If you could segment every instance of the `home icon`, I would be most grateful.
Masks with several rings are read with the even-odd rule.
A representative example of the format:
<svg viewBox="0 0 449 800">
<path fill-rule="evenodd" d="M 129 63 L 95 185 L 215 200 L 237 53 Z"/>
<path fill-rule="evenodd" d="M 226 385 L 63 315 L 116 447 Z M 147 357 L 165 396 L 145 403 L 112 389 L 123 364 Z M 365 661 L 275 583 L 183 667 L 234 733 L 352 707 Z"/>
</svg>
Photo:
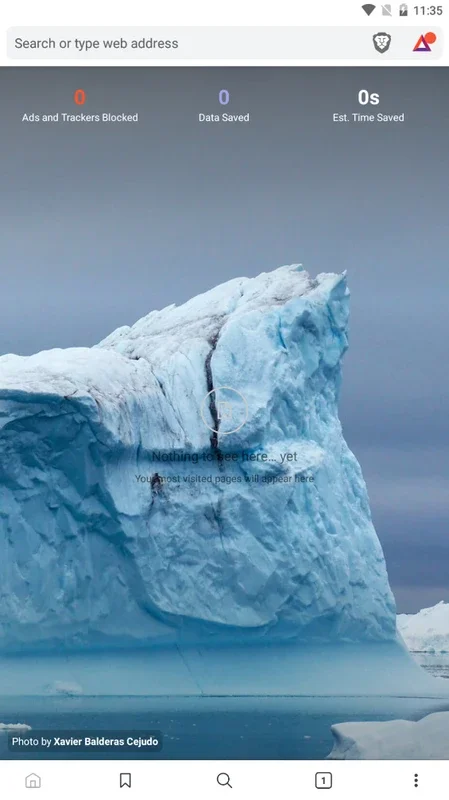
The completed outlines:
<svg viewBox="0 0 449 800">
<path fill-rule="evenodd" d="M 28 775 L 25 780 L 25 784 L 26 788 L 41 788 L 41 779 L 37 774 L 33 773 L 29 775 Z"/>
</svg>

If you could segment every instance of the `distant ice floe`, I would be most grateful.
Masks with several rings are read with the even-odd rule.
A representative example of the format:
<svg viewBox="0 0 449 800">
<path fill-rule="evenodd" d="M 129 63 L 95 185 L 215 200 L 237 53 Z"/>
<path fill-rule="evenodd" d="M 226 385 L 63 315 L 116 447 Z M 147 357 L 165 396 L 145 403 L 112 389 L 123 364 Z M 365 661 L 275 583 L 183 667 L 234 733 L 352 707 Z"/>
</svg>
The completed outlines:
<svg viewBox="0 0 449 800">
<path fill-rule="evenodd" d="M 83 694 L 83 689 L 78 683 L 74 682 L 55 681 L 46 687 L 46 694 L 53 694 L 71 696 L 79 696 Z"/>
<path fill-rule="evenodd" d="M 29 731 L 32 729 L 29 725 L 22 723 L 0 723 L 0 734 L 6 734 L 10 732 L 24 732 Z"/>
</svg>

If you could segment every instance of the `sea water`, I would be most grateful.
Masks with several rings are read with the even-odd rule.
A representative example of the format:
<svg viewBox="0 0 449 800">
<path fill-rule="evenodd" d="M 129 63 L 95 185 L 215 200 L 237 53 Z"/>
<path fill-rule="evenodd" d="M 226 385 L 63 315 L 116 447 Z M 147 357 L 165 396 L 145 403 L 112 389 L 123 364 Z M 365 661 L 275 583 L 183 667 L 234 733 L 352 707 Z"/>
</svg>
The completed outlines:
<svg viewBox="0 0 449 800">
<path fill-rule="evenodd" d="M 331 724 L 348 721 L 383 720 L 398 718 L 417 719 L 436 710 L 449 710 L 449 701 L 421 698 L 377 697 L 268 697 L 212 698 L 208 697 L 108 698 L 30 698 L 0 700 L 0 721 L 27 723 L 33 730 L 96 731 L 141 731 L 160 730 L 163 735 L 163 750 L 153 753 L 127 753 L 126 759 L 269 759 L 323 759 L 332 749 Z M 4 733 L 0 738 L 0 758 L 24 759 L 31 756 L 21 753 L 11 753 L 8 748 L 8 736 Z M 58 758 L 90 758 L 86 755 L 66 752 L 58 754 L 33 753 L 33 759 Z M 106 752 L 89 756 L 104 759 L 122 758 L 120 754 Z"/>
</svg>

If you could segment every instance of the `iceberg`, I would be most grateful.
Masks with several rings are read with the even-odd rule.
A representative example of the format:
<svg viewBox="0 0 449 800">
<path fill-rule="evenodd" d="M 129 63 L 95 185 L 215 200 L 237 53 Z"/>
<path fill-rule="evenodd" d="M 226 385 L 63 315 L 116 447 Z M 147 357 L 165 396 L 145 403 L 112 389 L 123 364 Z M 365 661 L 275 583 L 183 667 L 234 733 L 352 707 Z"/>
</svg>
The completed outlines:
<svg viewBox="0 0 449 800">
<path fill-rule="evenodd" d="M 334 738 L 334 746 L 328 758 L 334 760 L 367 760 L 410 760 L 414 759 L 431 760 L 444 760 L 449 758 L 449 711 L 430 714 L 417 721 L 403 720 L 394 720 L 383 722 L 359 722 L 341 723 L 330 727 Z"/>
<path fill-rule="evenodd" d="M 410 650 L 416 652 L 439 653 L 449 653 L 449 603 L 441 601 L 433 607 L 422 609 L 416 614 L 400 614 L 397 618 L 397 624 L 398 630 Z"/>
<path fill-rule="evenodd" d="M 333 692 L 332 675 L 339 675 L 341 691 L 373 691 L 381 673 L 389 688 L 409 691 L 422 674 L 397 639 L 395 607 L 381 547 L 373 527 L 366 488 L 358 462 L 344 440 L 338 412 L 342 359 L 348 347 L 349 292 L 345 274 L 320 274 L 314 279 L 298 264 L 252 278 L 236 278 L 183 304 L 152 312 L 131 326 L 122 326 L 93 348 L 54 349 L 26 357 L 9 354 L 0 357 L 0 652 L 3 656 L 1 691 L 13 693 L 18 682 L 29 687 L 29 672 L 17 656 L 48 654 L 40 669 L 33 661 L 33 679 L 38 687 L 82 686 L 85 693 L 123 691 L 123 658 L 136 651 L 134 691 L 239 692 Z M 105 679 L 103 656 L 114 651 L 117 679 Z M 360 663 L 361 646 L 376 654 L 366 669 Z M 379 667 L 379 653 L 390 659 L 388 671 Z M 254 665 L 262 658 L 267 668 L 256 675 Z M 401 680 L 393 681 L 395 663 L 401 664 Z M 350 677 L 348 663 L 358 664 Z M 107 675 L 116 674 L 110 660 Z"/>
</svg>

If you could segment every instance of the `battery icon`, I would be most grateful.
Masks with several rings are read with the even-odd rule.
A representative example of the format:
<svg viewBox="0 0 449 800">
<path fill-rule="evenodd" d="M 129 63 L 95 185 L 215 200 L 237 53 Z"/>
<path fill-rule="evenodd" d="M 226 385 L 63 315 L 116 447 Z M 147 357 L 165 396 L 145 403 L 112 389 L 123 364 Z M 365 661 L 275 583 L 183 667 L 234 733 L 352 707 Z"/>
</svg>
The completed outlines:
<svg viewBox="0 0 449 800">
<path fill-rule="evenodd" d="M 408 5 L 405 3 L 401 3 L 399 9 L 399 15 L 400 17 L 404 17 L 408 16 Z"/>
</svg>

